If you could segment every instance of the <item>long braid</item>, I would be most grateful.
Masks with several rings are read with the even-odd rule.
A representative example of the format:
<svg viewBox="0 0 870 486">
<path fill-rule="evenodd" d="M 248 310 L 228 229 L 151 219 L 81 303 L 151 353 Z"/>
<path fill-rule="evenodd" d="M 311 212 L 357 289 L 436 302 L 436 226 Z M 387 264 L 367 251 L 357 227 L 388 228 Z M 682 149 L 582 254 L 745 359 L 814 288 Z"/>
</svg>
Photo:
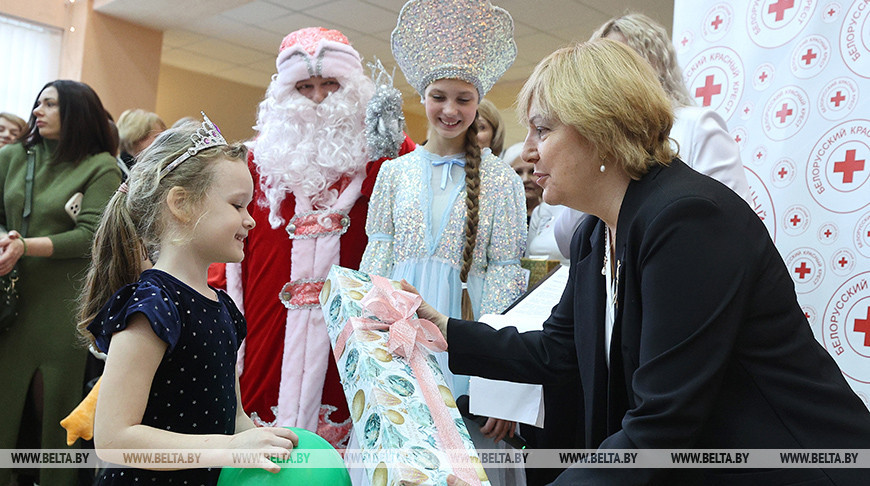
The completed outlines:
<svg viewBox="0 0 870 486">
<path fill-rule="evenodd" d="M 465 144 L 464 148 L 466 161 L 465 167 L 466 183 L 466 209 L 465 242 L 462 257 L 462 265 L 459 278 L 464 285 L 467 281 L 469 272 L 472 266 L 474 249 L 476 244 L 477 232 L 479 221 L 480 168 L 481 159 L 479 146 L 477 144 L 477 117 L 466 131 Z M 474 320 L 473 309 L 468 291 L 466 287 L 462 291 L 462 318 L 468 320 Z"/>
</svg>

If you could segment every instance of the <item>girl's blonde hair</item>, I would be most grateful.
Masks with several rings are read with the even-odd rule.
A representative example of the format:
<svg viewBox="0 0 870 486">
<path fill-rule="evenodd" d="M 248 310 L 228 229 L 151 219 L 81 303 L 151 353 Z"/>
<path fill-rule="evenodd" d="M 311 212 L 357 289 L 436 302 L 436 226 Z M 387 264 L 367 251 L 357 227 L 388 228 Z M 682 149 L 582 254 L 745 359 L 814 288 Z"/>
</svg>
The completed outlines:
<svg viewBox="0 0 870 486">
<path fill-rule="evenodd" d="M 91 261 L 80 298 L 77 329 L 87 344 L 94 345 L 94 336 L 86 329 L 102 307 L 119 288 L 138 281 L 146 255 L 153 260 L 159 251 L 161 239 L 170 238 L 177 241 L 190 236 L 186 233 L 182 234 L 166 224 L 166 201 L 170 190 L 176 186 L 185 190 L 184 209 L 193 212 L 203 201 L 214 180 L 214 163 L 220 160 L 236 160 L 244 164 L 247 152 L 244 145 L 233 144 L 205 149 L 186 160 L 161 179 L 160 173 L 163 168 L 192 147 L 191 137 L 201 126 L 197 123 L 189 123 L 160 134 L 153 144 L 143 151 L 130 173 L 126 191 L 120 190 L 113 195 L 106 207 L 95 235 L 92 248 Z"/>
<path fill-rule="evenodd" d="M 598 39 L 557 50 L 539 63 L 518 96 L 517 113 L 523 124 L 527 124 L 529 109 L 534 108 L 538 114 L 571 126 L 597 149 L 602 160 L 620 164 L 632 178 L 638 179 L 656 164 L 667 165 L 676 156 L 669 142 L 669 133 L 674 121 L 671 103 L 649 64 L 630 48 L 622 43 L 607 39 Z"/>
<path fill-rule="evenodd" d="M 605 37 L 613 32 L 621 33 L 625 38 L 628 45 L 636 52 L 647 60 L 656 72 L 659 81 L 675 107 L 696 105 L 683 81 L 682 71 L 678 65 L 676 51 L 664 27 L 645 15 L 637 13 L 630 13 L 623 16 L 609 20 L 604 24 L 592 35 L 591 40 Z"/>
</svg>

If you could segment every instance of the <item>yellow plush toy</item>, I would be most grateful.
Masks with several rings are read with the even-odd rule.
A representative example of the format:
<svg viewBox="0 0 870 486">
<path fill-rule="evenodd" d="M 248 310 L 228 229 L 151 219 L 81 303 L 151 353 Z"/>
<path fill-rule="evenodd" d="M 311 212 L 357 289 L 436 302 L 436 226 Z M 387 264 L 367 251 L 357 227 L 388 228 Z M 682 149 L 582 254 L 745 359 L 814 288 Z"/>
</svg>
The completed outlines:
<svg viewBox="0 0 870 486">
<path fill-rule="evenodd" d="M 95 411 L 100 383 L 101 378 L 96 383 L 90 392 L 76 408 L 65 418 L 59 423 L 67 432 L 67 445 L 72 446 L 78 438 L 90 441 L 93 437 Z"/>
</svg>

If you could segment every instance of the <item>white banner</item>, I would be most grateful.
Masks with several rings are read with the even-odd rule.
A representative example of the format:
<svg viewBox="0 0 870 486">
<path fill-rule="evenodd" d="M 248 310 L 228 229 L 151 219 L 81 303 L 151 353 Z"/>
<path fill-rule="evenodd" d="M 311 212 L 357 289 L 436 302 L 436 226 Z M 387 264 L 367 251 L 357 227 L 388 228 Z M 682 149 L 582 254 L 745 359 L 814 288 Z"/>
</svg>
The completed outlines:
<svg viewBox="0 0 870 486">
<path fill-rule="evenodd" d="M 800 304 L 817 339 L 829 351 L 860 398 L 870 408 L 870 192 L 870 0 L 847 2 L 808 0 L 734 0 L 711 3 L 692 0 L 675 0 L 673 38 L 689 91 L 699 105 L 712 107 L 727 120 L 730 132 L 739 145 L 752 196 L 752 207 L 764 222 L 792 275 Z"/>
</svg>

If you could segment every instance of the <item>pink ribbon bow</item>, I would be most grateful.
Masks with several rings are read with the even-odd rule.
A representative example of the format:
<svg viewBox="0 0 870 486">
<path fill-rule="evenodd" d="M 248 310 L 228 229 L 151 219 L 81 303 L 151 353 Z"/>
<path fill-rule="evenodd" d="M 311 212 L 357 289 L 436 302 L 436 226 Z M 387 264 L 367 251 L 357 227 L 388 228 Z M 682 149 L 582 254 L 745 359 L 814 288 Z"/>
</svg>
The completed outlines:
<svg viewBox="0 0 870 486">
<path fill-rule="evenodd" d="M 355 330 L 390 330 L 386 348 L 391 352 L 407 359 L 430 411 L 435 425 L 438 439 L 443 449 L 447 451 L 455 474 L 471 485 L 480 485 L 479 478 L 456 428 L 452 417 L 437 387 L 434 377 L 423 353 L 419 352 L 417 343 L 433 351 L 446 351 L 447 343 L 437 326 L 428 320 L 415 318 L 414 314 L 422 302 L 420 295 L 393 288 L 389 280 L 379 276 L 372 276 L 372 287 L 360 303 L 367 312 L 379 320 L 364 318 L 350 318 L 335 341 L 334 352 L 337 362 L 343 353 L 347 341 Z"/>
</svg>

